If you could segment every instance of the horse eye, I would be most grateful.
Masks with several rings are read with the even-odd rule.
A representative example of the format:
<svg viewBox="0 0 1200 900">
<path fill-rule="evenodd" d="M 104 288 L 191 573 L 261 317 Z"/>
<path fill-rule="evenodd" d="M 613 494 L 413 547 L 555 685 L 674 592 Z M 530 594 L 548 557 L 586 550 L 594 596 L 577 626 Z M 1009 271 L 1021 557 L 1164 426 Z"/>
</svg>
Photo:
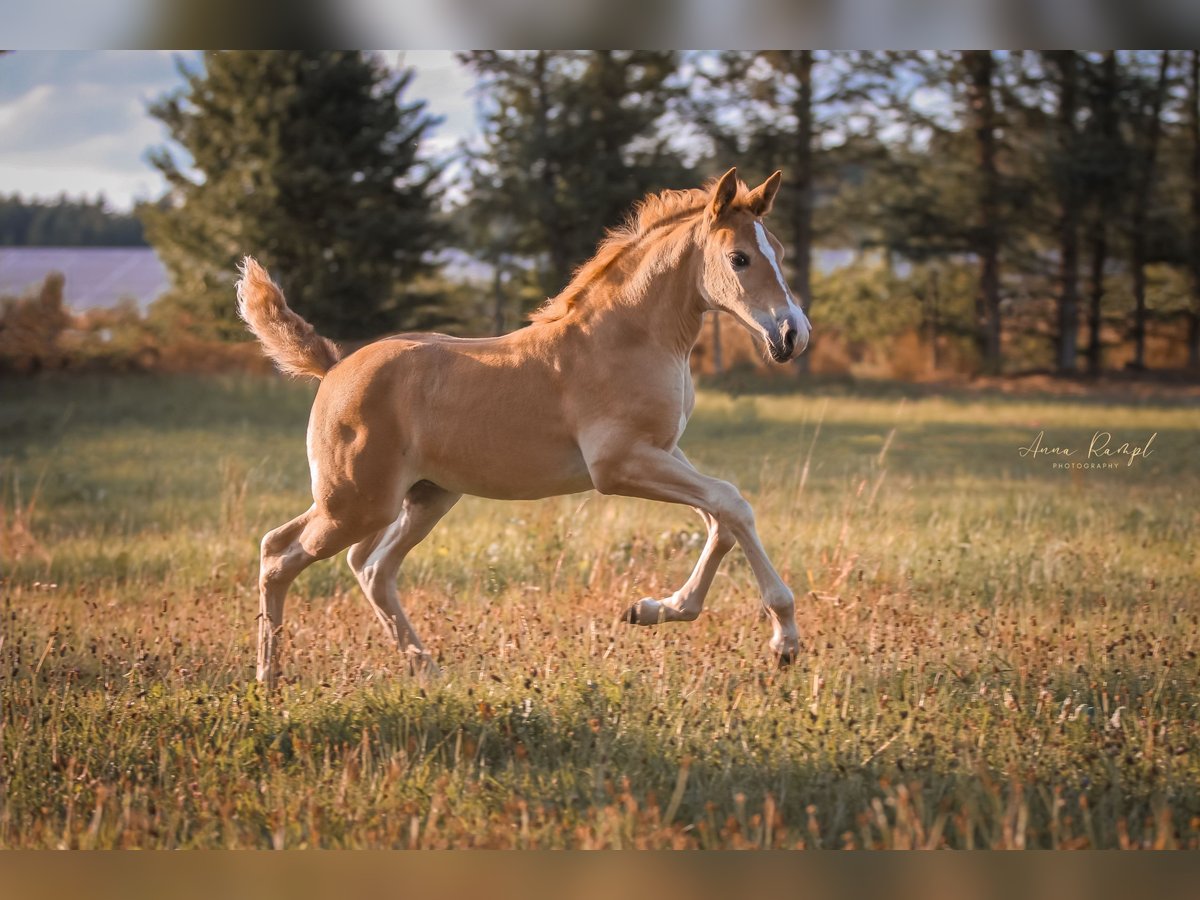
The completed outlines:
<svg viewBox="0 0 1200 900">
<path fill-rule="evenodd" d="M 741 270 L 746 268 L 749 264 L 749 258 L 744 252 L 736 251 L 729 255 L 731 265 L 734 270 Z"/>
</svg>

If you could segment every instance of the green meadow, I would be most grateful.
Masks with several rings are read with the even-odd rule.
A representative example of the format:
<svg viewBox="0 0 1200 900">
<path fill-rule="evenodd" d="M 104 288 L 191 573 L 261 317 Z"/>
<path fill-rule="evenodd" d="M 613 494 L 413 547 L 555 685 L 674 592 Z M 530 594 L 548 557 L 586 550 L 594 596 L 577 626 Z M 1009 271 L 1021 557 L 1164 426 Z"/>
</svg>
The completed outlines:
<svg viewBox="0 0 1200 900">
<path fill-rule="evenodd" d="M 286 610 L 282 689 L 272 696 L 254 684 L 257 546 L 262 534 L 310 504 L 303 434 L 313 387 L 271 378 L 98 378 L 0 381 L 0 847 L 651 847 L 1200 847 L 1200 506 L 1200 406 L 1184 403 L 1047 397 L 858 395 L 823 387 L 805 394 L 734 397 L 704 390 L 681 446 L 701 469 L 737 482 L 754 506 L 764 543 L 795 594 L 804 652 L 794 668 L 775 669 L 753 579 L 738 549 L 728 556 L 699 621 L 636 629 L 618 620 L 634 599 L 669 594 L 688 574 L 703 541 L 702 523 L 689 509 L 589 493 L 531 503 L 464 499 L 407 561 L 399 582 L 407 611 L 444 673 L 431 682 L 413 679 L 371 613 L 342 558 L 310 567 L 293 586 Z M 1053 468 L 1056 458 L 1020 454 L 1038 437 L 1083 459 L 1096 431 L 1151 451 L 1143 458 L 1095 457 L 1113 468 Z"/>
</svg>

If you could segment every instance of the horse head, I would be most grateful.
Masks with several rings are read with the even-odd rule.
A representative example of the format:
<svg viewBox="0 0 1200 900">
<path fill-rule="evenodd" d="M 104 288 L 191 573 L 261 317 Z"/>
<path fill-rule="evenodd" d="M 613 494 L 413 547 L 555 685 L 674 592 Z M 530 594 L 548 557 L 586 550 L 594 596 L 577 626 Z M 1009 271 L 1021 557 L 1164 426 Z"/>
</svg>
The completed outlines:
<svg viewBox="0 0 1200 900">
<path fill-rule="evenodd" d="M 772 360 L 781 364 L 804 351 L 809 341 L 811 326 L 806 314 L 795 301 L 782 273 L 783 246 L 762 222 L 770 211 L 781 182 L 781 172 L 777 171 L 755 189 L 749 190 L 737 180 L 736 169 L 732 168 L 721 177 L 712 190 L 702 233 L 703 263 L 700 269 L 699 292 L 711 308 L 728 312 L 753 334 L 762 339 Z"/>
</svg>

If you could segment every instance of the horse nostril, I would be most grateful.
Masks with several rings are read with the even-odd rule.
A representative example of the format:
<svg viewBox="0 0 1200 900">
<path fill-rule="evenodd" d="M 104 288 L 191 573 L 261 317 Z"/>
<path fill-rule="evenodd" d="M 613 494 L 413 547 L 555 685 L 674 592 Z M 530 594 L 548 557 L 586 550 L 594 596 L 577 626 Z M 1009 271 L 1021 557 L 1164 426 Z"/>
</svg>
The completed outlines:
<svg viewBox="0 0 1200 900">
<path fill-rule="evenodd" d="M 783 347 L 786 353 L 790 355 L 794 349 L 797 337 L 797 329 L 789 322 L 783 325 L 781 331 Z"/>
</svg>

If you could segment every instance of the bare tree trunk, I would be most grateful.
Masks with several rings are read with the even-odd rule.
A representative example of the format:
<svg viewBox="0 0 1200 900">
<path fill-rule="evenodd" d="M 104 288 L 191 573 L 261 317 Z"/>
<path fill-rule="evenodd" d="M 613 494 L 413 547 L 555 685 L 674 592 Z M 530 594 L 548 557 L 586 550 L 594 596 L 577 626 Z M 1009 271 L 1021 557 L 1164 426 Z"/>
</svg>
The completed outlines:
<svg viewBox="0 0 1200 900">
<path fill-rule="evenodd" d="M 977 301 L 977 340 L 986 371 L 997 374 L 1001 368 L 999 269 L 998 175 L 996 165 L 995 110 L 993 92 L 994 60 L 991 51 L 964 51 L 962 55 L 968 74 L 968 93 L 978 154 L 979 198 L 979 233 L 977 251 L 981 261 L 980 286 Z"/>
<path fill-rule="evenodd" d="M 1060 179 L 1060 289 L 1058 315 L 1058 370 L 1060 374 L 1074 373 L 1076 363 L 1078 320 L 1078 244 L 1079 194 L 1074 166 L 1077 150 L 1075 122 L 1076 110 L 1076 83 L 1077 59 L 1074 51 L 1062 51 L 1055 54 L 1060 72 L 1059 121 L 1059 140 L 1064 172 Z"/>
<path fill-rule="evenodd" d="M 1200 368 L 1200 50 L 1192 50 L 1188 105 L 1189 128 L 1192 146 L 1191 223 L 1190 257 L 1192 280 L 1192 302 L 1189 317 L 1188 350 L 1188 366 L 1193 369 Z"/>
<path fill-rule="evenodd" d="M 503 274 L 501 261 L 497 259 L 493 271 L 493 334 L 498 336 L 505 333 L 505 310 L 507 301 L 503 287 Z"/>
<path fill-rule="evenodd" d="M 1152 107 L 1147 125 L 1146 147 L 1131 225 L 1132 263 L 1133 289 L 1135 305 L 1132 333 L 1135 347 L 1134 359 L 1130 367 L 1140 370 L 1145 368 L 1146 305 L 1145 300 L 1146 276 L 1146 232 L 1150 195 L 1153 189 L 1162 105 L 1165 93 L 1170 52 L 1164 50 L 1161 54 L 1158 78 L 1152 100 Z"/>
<path fill-rule="evenodd" d="M 1089 338 L 1087 356 L 1089 374 L 1094 376 L 1100 373 L 1103 361 L 1101 336 L 1102 322 L 1102 304 L 1105 291 L 1104 275 L 1108 252 L 1108 223 L 1112 215 L 1114 192 L 1112 177 L 1106 174 L 1099 188 L 1095 219 L 1090 230 L 1091 276 L 1091 290 L 1088 323 Z M 1117 153 L 1118 130 L 1117 113 L 1117 63 L 1115 50 L 1105 52 L 1095 112 L 1099 120 L 1099 131 L 1106 155 Z"/>
<path fill-rule="evenodd" d="M 792 265 L 794 272 L 793 284 L 798 292 L 801 306 L 808 314 L 812 303 L 812 280 L 811 267 L 813 232 L 814 177 L 813 168 L 813 97 L 812 82 L 813 52 L 809 50 L 796 51 L 795 65 L 798 87 L 793 109 L 797 122 L 796 151 L 796 170 L 792 173 L 795 195 L 793 207 L 793 242 Z M 797 357 L 797 369 L 802 375 L 810 370 L 810 351 Z"/>
<path fill-rule="evenodd" d="M 541 187 L 539 202 L 547 240 L 549 245 L 550 271 L 545 274 L 542 287 L 547 296 L 553 296 L 565 286 L 570 264 L 569 254 L 564 239 L 564 230 L 559 227 L 556 184 L 557 176 L 553 153 L 549 139 L 549 89 L 547 73 L 549 57 L 546 51 L 540 50 L 536 53 L 534 67 L 534 88 L 537 111 L 535 126 L 542 166 L 540 175 Z"/>
<path fill-rule="evenodd" d="M 1101 369 L 1102 359 L 1101 331 L 1102 325 L 1102 302 L 1104 294 L 1104 271 L 1107 259 L 1107 227 L 1105 219 L 1105 203 L 1092 226 L 1091 242 L 1091 291 L 1088 324 L 1089 339 L 1087 352 L 1088 372 L 1092 375 L 1098 375 Z"/>
<path fill-rule="evenodd" d="M 711 314 L 712 322 L 712 361 L 715 374 L 722 374 L 724 370 L 723 351 L 721 336 L 721 316 L 719 312 L 714 312 Z"/>
<path fill-rule="evenodd" d="M 940 324 L 939 320 L 940 294 L 939 274 L 937 269 L 930 269 L 928 294 L 929 298 L 928 306 L 929 337 L 931 352 L 931 363 L 932 371 L 937 372 L 940 368 L 940 359 L 939 338 Z"/>
</svg>

